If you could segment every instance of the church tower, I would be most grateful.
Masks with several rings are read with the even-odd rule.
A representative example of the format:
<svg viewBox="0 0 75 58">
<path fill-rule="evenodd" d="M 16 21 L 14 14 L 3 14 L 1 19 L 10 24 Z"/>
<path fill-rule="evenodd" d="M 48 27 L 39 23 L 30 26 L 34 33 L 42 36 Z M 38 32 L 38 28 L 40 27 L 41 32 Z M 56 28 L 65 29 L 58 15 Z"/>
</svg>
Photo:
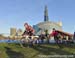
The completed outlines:
<svg viewBox="0 0 75 58">
<path fill-rule="evenodd" d="M 47 21 L 49 21 L 48 15 L 48 11 L 47 6 L 45 6 L 44 17 L 44 22 Z"/>
</svg>

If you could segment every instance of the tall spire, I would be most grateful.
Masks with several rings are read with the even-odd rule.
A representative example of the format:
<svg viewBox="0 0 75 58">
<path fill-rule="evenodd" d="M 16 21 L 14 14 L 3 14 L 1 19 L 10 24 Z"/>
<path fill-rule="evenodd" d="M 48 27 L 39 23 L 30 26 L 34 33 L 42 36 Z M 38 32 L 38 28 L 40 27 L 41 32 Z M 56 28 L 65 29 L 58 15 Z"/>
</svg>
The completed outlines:
<svg viewBox="0 0 75 58">
<path fill-rule="evenodd" d="M 48 11 L 47 6 L 45 6 L 44 17 L 44 21 L 49 21 L 48 15 Z"/>
</svg>

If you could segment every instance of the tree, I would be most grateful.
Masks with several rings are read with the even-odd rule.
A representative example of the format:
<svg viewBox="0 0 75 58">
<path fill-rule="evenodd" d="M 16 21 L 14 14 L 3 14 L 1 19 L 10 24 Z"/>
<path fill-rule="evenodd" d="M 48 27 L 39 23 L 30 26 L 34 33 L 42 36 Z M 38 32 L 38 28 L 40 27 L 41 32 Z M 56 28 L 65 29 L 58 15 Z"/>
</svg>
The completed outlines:
<svg viewBox="0 0 75 58">
<path fill-rule="evenodd" d="M 48 30 L 46 28 L 45 32 L 46 38 L 48 35 Z"/>
<path fill-rule="evenodd" d="M 45 34 L 47 41 L 47 43 L 49 43 L 49 39 L 48 34 L 49 34 L 47 29 L 45 30 Z"/>
</svg>

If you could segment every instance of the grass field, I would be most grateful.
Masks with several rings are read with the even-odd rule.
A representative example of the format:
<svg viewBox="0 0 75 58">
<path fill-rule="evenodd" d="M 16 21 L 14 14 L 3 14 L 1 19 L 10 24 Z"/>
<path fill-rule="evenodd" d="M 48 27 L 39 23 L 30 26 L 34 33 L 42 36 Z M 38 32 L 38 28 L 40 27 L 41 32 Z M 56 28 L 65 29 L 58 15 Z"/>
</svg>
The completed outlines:
<svg viewBox="0 0 75 58">
<path fill-rule="evenodd" d="M 0 58 L 43 58 L 38 55 L 72 55 L 74 56 L 70 58 L 75 58 L 75 45 L 63 45 L 61 44 L 60 46 L 62 47 L 57 46 L 59 45 L 54 44 L 48 44 L 36 45 L 32 47 L 27 47 L 29 46 L 23 47 L 21 47 L 20 44 L 13 44 L 15 43 L 11 44 L 5 43 L 0 43 Z M 46 57 L 45 56 L 45 58 L 46 58 Z"/>
</svg>

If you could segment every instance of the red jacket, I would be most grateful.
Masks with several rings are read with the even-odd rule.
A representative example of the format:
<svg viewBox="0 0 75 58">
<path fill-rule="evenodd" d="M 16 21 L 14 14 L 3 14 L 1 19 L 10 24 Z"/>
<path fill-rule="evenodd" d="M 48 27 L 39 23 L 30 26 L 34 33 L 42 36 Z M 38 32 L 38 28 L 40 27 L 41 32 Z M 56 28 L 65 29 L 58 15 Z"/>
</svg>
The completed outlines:
<svg viewBox="0 0 75 58">
<path fill-rule="evenodd" d="M 58 34 L 58 32 L 56 31 L 52 31 L 51 35 L 53 36 L 57 36 Z"/>
</svg>

